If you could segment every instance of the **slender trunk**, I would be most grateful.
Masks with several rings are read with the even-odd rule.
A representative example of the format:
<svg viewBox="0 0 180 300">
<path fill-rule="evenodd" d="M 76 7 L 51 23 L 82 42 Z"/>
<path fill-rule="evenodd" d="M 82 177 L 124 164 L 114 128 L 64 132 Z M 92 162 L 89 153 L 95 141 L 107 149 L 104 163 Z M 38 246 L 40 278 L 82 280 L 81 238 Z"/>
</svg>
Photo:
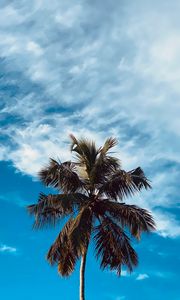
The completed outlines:
<svg viewBox="0 0 180 300">
<path fill-rule="evenodd" d="M 87 252 L 87 248 L 82 255 L 81 259 L 80 274 L 80 300 L 85 300 L 85 268 L 86 260 Z"/>
</svg>

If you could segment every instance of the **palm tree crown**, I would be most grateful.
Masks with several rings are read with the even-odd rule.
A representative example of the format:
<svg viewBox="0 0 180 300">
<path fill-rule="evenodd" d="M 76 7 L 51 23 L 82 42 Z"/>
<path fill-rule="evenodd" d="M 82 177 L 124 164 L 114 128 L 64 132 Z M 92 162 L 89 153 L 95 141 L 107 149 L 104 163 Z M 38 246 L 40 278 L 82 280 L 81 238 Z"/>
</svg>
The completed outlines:
<svg viewBox="0 0 180 300">
<path fill-rule="evenodd" d="M 34 228 L 41 228 L 49 224 L 55 225 L 61 218 L 69 216 L 68 220 L 60 232 L 57 238 L 50 248 L 47 257 L 50 264 L 57 264 L 59 273 L 63 276 L 68 276 L 73 272 L 77 260 L 81 257 L 85 256 L 91 238 L 95 244 L 96 256 L 100 261 L 100 265 L 102 269 L 108 268 L 116 271 L 120 276 L 122 266 L 126 266 L 130 272 L 138 263 L 138 258 L 136 253 L 127 234 L 128 230 L 132 237 L 139 239 L 142 232 L 149 232 L 155 229 L 155 224 L 150 212 L 135 205 L 128 205 L 123 202 L 126 197 L 131 196 L 145 188 L 146 189 L 151 187 L 143 171 L 140 167 L 127 172 L 122 170 L 120 162 L 118 159 L 110 155 L 109 150 L 117 144 L 117 140 L 113 138 L 108 138 L 102 147 L 97 148 L 94 142 L 84 139 L 77 139 L 71 134 L 71 150 L 75 155 L 75 161 L 68 161 L 61 163 L 53 159 L 50 159 L 49 165 L 41 170 L 39 174 L 39 179 L 47 186 L 55 187 L 60 193 L 53 195 L 40 194 L 38 203 L 28 206 L 29 212 L 35 216 Z"/>
</svg>

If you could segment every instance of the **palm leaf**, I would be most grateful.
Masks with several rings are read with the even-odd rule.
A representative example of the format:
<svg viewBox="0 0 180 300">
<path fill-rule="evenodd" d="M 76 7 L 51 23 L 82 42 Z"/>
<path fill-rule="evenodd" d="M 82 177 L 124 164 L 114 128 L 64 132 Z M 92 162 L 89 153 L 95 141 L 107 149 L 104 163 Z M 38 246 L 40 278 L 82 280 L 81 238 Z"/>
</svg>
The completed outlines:
<svg viewBox="0 0 180 300">
<path fill-rule="evenodd" d="M 75 268 L 75 264 L 77 260 L 82 254 L 87 247 L 89 242 L 91 232 L 92 224 L 92 213 L 89 207 L 84 207 L 75 218 L 70 218 L 61 231 L 53 245 L 51 247 L 47 255 L 47 258 L 52 265 L 56 263 L 58 264 L 58 270 L 62 276 L 69 276 L 74 269 Z"/>
<path fill-rule="evenodd" d="M 48 251 L 47 258 L 50 264 L 54 264 L 58 265 L 58 271 L 63 276 L 68 276 L 74 271 L 77 260 L 86 253 L 90 240 L 92 234 L 95 242 L 96 257 L 100 260 L 101 269 L 107 268 L 115 271 L 120 275 L 122 266 L 126 266 L 130 272 L 138 263 L 137 255 L 131 244 L 129 237 L 125 234 L 128 228 L 133 236 L 139 239 L 141 232 L 149 232 L 155 229 L 155 224 L 150 212 L 135 205 L 127 205 L 121 202 L 125 197 L 131 196 L 145 188 L 146 189 L 151 188 L 150 184 L 143 171 L 140 167 L 128 172 L 121 169 L 120 161 L 116 158 L 110 155 L 110 149 L 117 145 L 117 140 L 111 137 L 107 139 L 102 147 L 97 148 L 94 142 L 86 139 L 77 139 L 71 134 L 71 150 L 76 158 L 75 162 L 68 161 L 61 163 L 51 158 L 48 165 L 39 172 L 39 179 L 46 185 L 60 190 L 63 194 L 51 195 L 45 195 L 41 193 L 39 197 L 38 203 L 28 206 L 28 210 L 30 214 L 34 215 L 35 219 L 34 228 L 41 228 L 48 225 L 56 225 L 61 218 L 69 216 L 69 219 Z"/>
<path fill-rule="evenodd" d="M 108 175 L 112 174 L 113 171 L 118 169 L 120 166 L 120 162 L 117 158 L 107 155 L 107 152 L 113 147 L 117 144 L 117 140 L 113 138 L 108 138 L 103 146 L 104 147 L 99 148 L 98 153 L 98 154 L 96 157 L 96 159 L 89 175 L 90 181 L 93 186 L 95 184 L 96 186 L 103 183 Z"/>
<path fill-rule="evenodd" d="M 96 147 L 94 142 L 93 141 L 89 141 L 85 139 L 82 139 L 78 140 L 72 135 L 70 135 L 71 140 L 72 138 L 71 151 L 75 153 L 79 163 L 82 166 L 86 166 L 86 171 L 88 175 L 89 175 L 91 171 L 96 160 L 98 154 L 98 150 Z"/>
<path fill-rule="evenodd" d="M 116 138 L 111 137 L 107 139 L 104 144 L 102 148 L 99 149 L 100 153 L 104 155 L 105 154 L 112 148 L 118 144 L 118 142 Z"/>
<path fill-rule="evenodd" d="M 101 208 L 101 214 L 105 215 L 106 214 L 112 217 L 121 224 L 122 227 L 128 227 L 132 235 L 138 239 L 139 239 L 142 232 L 149 232 L 155 230 L 155 223 L 152 216 L 149 211 L 146 210 L 134 205 L 128 205 L 123 203 L 119 203 L 112 201 L 105 200 L 98 203 Z"/>
<path fill-rule="evenodd" d="M 151 188 L 151 186 L 148 179 L 146 177 L 143 171 L 140 167 L 137 168 L 132 170 L 127 173 L 130 175 L 130 176 L 134 184 L 139 191 L 143 188 L 147 189 L 150 188 Z"/>
<path fill-rule="evenodd" d="M 69 276 L 74 270 L 76 262 L 78 258 L 77 253 L 75 253 L 70 241 L 69 236 L 70 230 L 74 223 L 74 219 L 70 218 L 67 222 L 63 228 L 55 241 L 49 250 L 47 255 L 47 259 L 51 265 L 58 264 L 58 272 L 63 276 Z"/>
<path fill-rule="evenodd" d="M 78 253 L 82 254 L 85 248 L 86 249 L 88 244 L 89 244 L 91 232 L 92 230 L 92 217 L 93 217 L 91 208 L 88 204 L 87 206 L 81 208 L 80 212 L 78 214 L 74 220 L 74 223 L 71 229 L 70 236 L 71 243 L 74 245 L 74 249 L 76 249 L 77 253 Z"/>
<path fill-rule="evenodd" d="M 30 214 L 35 216 L 34 228 L 41 228 L 47 225 L 55 225 L 57 221 L 61 218 L 73 213 L 75 209 L 78 209 L 84 206 L 88 203 L 88 197 L 80 193 L 67 194 L 47 195 L 46 195 L 42 193 L 39 195 L 39 199 L 37 204 L 34 204 L 27 207 L 28 211 Z"/>
<path fill-rule="evenodd" d="M 50 159 L 49 165 L 41 170 L 38 175 L 39 175 L 40 180 L 47 186 L 51 186 L 57 188 L 61 190 L 65 193 L 72 193 L 74 192 L 83 190 L 83 183 L 79 177 L 76 171 L 76 167 L 75 164 L 69 161 L 62 163 L 60 163 L 53 159 Z"/>
<path fill-rule="evenodd" d="M 96 248 L 96 257 L 100 259 L 101 262 L 100 265 L 102 269 L 109 268 L 112 270 L 116 270 L 118 275 L 120 275 L 122 266 L 126 266 L 130 272 L 132 271 L 134 266 L 138 265 L 138 260 L 137 255 L 135 251 L 131 246 L 130 241 L 128 237 L 125 233 L 120 226 L 119 226 L 108 217 L 103 217 L 101 223 L 95 229 L 95 233 L 94 238 L 96 245 L 95 250 Z"/>
<path fill-rule="evenodd" d="M 105 183 L 106 181 L 106 177 L 109 176 L 114 173 L 114 171 L 118 169 L 120 167 L 120 163 L 118 159 L 114 157 L 109 156 L 100 153 L 100 154 L 96 160 L 95 164 L 94 165 L 90 174 L 90 179 L 92 184 L 94 184 L 98 187 Z"/>
<path fill-rule="evenodd" d="M 126 197 L 134 195 L 137 191 L 139 191 L 143 188 L 147 189 L 151 187 L 141 168 L 137 168 L 137 169 L 127 172 L 123 170 L 115 170 L 113 174 L 108 177 L 106 181 L 102 186 L 100 189 L 100 194 L 104 194 L 110 198 L 113 199 L 117 200 L 118 198 L 121 200 Z"/>
</svg>

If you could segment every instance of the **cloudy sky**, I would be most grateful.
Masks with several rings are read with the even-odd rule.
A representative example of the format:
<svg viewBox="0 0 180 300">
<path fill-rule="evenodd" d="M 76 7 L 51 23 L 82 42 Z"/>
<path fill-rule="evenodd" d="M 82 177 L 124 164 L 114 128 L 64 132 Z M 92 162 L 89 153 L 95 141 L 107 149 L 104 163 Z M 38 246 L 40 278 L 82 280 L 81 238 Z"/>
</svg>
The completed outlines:
<svg viewBox="0 0 180 300">
<path fill-rule="evenodd" d="M 126 170 L 141 166 L 152 183 L 153 189 L 132 199 L 128 199 L 128 203 L 135 203 L 151 210 L 157 222 L 157 233 L 150 236 L 144 236 L 141 243 L 134 245 L 139 254 L 140 265 L 130 277 L 124 269 L 121 279 L 108 272 L 101 272 L 93 256 L 93 248 L 89 252 L 87 275 L 87 291 L 89 300 L 142 300 L 179 299 L 178 284 L 178 274 L 180 263 L 177 250 L 180 245 L 179 201 L 180 131 L 180 21 L 179 17 L 180 5 L 179 0 L 137 0 L 133 1 L 127 0 L 31 0 L 0 0 L 0 170 L 0 266 L 0 281 L 1 293 L 5 299 L 32 300 L 53 298 L 59 296 L 66 300 L 78 299 L 78 269 L 69 280 L 62 280 L 54 269 L 49 267 L 44 257 L 57 232 L 51 230 L 40 232 L 33 232 L 31 228 L 32 221 L 26 213 L 25 206 L 36 201 L 39 192 L 45 190 L 38 181 L 36 176 L 37 172 L 47 161 L 49 157 L 59 157 L 62 161 L 71 157 L 69 150 L 69 134 L 74 133 L 78 138 L 83 136 L 96 140 L 99 146 L 108 136 L 116 136 L 119 142 L 116 152 Z"/>
</svg>

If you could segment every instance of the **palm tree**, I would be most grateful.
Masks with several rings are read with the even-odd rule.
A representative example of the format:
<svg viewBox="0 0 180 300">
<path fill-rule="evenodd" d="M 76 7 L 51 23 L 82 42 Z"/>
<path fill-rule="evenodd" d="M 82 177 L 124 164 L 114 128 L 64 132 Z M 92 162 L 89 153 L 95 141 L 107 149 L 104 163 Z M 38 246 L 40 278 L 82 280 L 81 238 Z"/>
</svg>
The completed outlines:
<svg viewBox="0 0 180 300">
<path fill-rule="evenodd" d="M 57 264 L 59 273 L 63 276 L 69 276 L 74 270 L 77 260 L 81 257 L 80 276 L 80 300 L 85 300 L 85 266 L 88 247 L 91 238 L 95 243 L 96 256 L 100 261 L 100 267 L 103 269 L 107 268 L 116 271 L 120 276 L 122 266 L 126 266 L 130 273 L 138 263 L 138 258 L 136 253 L 127 234 L 127 230 L 130 232 L 131 236 L 139 240 L 142 232 L 149 232 L 155 229 L 155 224 L 151 215 L 148 211 L 135 205 L 128 205 L 123 202 L 127 196 L 131 196 L 145 188 L 146 189 L 150 188 L 150 184 L 140 167 L 128 172 L 124 171 L 121 167 L 120 161 L 116 158 L 110 155 L 109 150 L 117 144 L 117 140 L 113 138 L 108 138 L 102 147 L 97 148 L 94 142 L 84 139 L 77 139 L 71 134 L 71 150 L 75 155 L 75 161 L 67 161 L 62 163 L 53 159 L 50 159 L 49 165 L 41 170 L 39 174 L 39 179 L 47 186 L 55 187 L 60 193 L 53 195 L 40 194 L 38 203 L 28 206 L 29 213 L 35 216 L 34 228 L 41 228 L 47 225 L 56 225 L 58 221 L 64 217 L 69 217 L 57 238 L 48 251 L 47 258 L 51 265 Z"/>
</svg>

